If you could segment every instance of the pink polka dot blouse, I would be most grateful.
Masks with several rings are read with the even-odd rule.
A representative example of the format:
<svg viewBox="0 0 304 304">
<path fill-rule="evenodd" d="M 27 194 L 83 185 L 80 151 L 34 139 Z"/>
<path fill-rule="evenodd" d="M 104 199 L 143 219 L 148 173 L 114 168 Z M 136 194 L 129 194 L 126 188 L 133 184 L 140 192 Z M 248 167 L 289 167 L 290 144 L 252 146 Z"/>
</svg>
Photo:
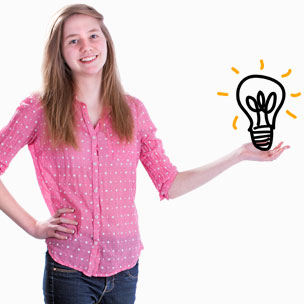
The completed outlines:
<svg viewBox="0 0 304 304">
<path fill-rule="evenodd" d="M 137 99 L 127 95 L 126 97 L 134 118 L 135 135 L 133 141 L 129 143 L 121 142 L 112 129 L 109 115 L 105 115 L 94 127 L 90 121 L 85 103 L 75 100 L 75 110 L 77 129 L 78 150 L 70 147 L 58 148 L 52 148 L 50 141 L 45 135 L 46 123 L 43 109 L 38 96 L 31 96 L 22 101 L 8 125 L 0 131 L 0 175 L 4 173 L 12 159 L 23 146 L 28 145 L 34 164 L 39 185 L 48 208 L 52 215 L 60 208 L 74 208 L 75 212 L 63 216 L 76 220 L 78 225 L 74 234 L 68 236 L 68 240 L 60 240 L 53 238 L 46 239 L 48 250 L 55 261 L 78 270 L 89 276 L 110 276 L 134 266 L 139 258 L 140 252 L 143 248 L 139 232 L 137 211 L 134 203 L 136 188 L 136 170 L 139 159 L 148 173 L 159 193 L 161 199 L 168 198 L 168 191 L 177 173 L 176 167 L 171 164 L 162 147 L 161 141 L 155 137 L 156 129 L 149 116 L 143 104 Z"/>
</svg>

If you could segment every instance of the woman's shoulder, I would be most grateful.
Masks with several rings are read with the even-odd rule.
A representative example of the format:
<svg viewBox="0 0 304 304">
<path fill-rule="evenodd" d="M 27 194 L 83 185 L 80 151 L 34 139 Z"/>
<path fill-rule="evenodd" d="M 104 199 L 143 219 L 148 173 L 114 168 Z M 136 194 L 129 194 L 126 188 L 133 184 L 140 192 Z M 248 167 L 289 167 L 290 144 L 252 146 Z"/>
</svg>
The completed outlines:
<svg viewBox="0 0 304 304">
<path fill-rule="evenodd" d="M 42 106 L 40 94 L 36 92 L 34 92 L 25 98 L 20 102 L 19 109 L 32 109 L 36 111 L 41 111 L 43 107 Z"/>
<path fill-rule="evenodd" d="M 145 107 L 142 101 L 136 97 L 132 96 L 133 95 L 126 94 L 125 96 L 128 104 L 132 111 L 134 111 L 138 114 L 137 115 L 141 113 L 144 109 L 145 111 Z"/>
<path fill-rule="evenodd" d="M 127 102 L 130 106 L 135 105 L 135 106 L 141 103 L 142 103 L 139 99 L 129 94 L 125 94 L 125 97 Z"/>
<path fill-rule="evenodd" d="M 22 100 L 17 108 L 16 113 L 19 117 L 24 117 L 24 118 L 36 121 L 41 121 L 41 119 L 44 115 L 43 107 L 41 101 L 40 95 L 37 93 L 32 93 Z"/>
</svg>

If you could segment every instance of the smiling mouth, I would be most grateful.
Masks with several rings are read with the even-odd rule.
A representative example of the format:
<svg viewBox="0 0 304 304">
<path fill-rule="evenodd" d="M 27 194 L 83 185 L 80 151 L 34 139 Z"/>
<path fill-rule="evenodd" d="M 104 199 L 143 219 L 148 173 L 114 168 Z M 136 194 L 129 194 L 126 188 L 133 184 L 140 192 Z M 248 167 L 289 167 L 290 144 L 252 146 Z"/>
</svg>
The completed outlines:
<svg viewBox="0 0 304 304">
<path fill-rule="evenodd" d="M 93 62 L 98 56 L 99 55 L 93 55 L 95 56 L 85 57 L 80 59 L 80 62 L 85 63 L 85 64 Z"/>
</svg>

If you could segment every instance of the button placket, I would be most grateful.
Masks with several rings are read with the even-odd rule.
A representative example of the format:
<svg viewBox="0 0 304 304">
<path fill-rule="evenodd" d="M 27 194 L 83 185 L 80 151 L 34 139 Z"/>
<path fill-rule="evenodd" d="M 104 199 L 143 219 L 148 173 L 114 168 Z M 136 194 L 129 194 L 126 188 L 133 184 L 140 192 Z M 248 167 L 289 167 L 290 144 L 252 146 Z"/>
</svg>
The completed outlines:
<svg viewBox="0 0 304 304">
<path fill-rule="evenodd" d="M 93 237 L 94 247 L 92 251 L 92 256 L 91 256 L 94 260 L 94 256 L 97 254 L 98 248 L 99 230 L 100 226 L 97 224 L 99 216 L 100 211 L 99 204 L 99 192 L 98 181 L 99 177 L 98 170 L 98 157 L 96 151 L 98 147 L 97 142 L 97 138 L 96 134 L 92 136 L 92 150 L 91 148 L 92 154 L 92 175 L 93 179 L 92 183 L 93 187 L 93 209 L 94 207 L 93 216 Z M 92 260 L 92 267 L 95 268 L 94 262 Z"/>
<path fill-rule="evenodd" d="M 82 108 L 83 115 L 83 119 L 84 119 L 88 129 L 88 131 L 91 137 L 91 148 L 92 170 L 92 186 L 93 194 L 92 192 L 93 200 L 93 243 L 90 258 L 89 268 L 88 273 L 92 273 L 97 270 L 98 265 L 95 265 L 96 261 L 95 258 L 98 252 L 98 244 L 100 232 L 99 231 L 100 227 L 97 223 L 99 220 L 100 209 L 99 202 L 100 193 L 99 195 L 99 170 L 98 166 L 99 158 L 98 153 L 95 152 L 98 150 L 98 140 L 97 135 L 99 128 L 98 124 L 95 129 L 90 121 L 85 104 Z"/>
</svg>

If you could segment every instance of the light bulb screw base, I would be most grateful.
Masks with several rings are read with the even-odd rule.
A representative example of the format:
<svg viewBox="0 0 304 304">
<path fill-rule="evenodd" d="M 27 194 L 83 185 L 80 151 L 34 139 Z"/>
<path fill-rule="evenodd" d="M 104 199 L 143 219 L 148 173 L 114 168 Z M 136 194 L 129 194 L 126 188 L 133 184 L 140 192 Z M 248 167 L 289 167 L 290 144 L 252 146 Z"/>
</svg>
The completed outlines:
<svg viewBox="0 0 304 304">
<path fill-rule="evenodd" d="M 273 139 L 273 130 L 271 127 L 265 126 L 263 127 L 257 127 L 253 129 L 255 130 L 249 130 L 250 132 L 252 142 L 257 149 L 264 151 L 266 151 L 270 149 L 272 145 Z"/>
</svg>

